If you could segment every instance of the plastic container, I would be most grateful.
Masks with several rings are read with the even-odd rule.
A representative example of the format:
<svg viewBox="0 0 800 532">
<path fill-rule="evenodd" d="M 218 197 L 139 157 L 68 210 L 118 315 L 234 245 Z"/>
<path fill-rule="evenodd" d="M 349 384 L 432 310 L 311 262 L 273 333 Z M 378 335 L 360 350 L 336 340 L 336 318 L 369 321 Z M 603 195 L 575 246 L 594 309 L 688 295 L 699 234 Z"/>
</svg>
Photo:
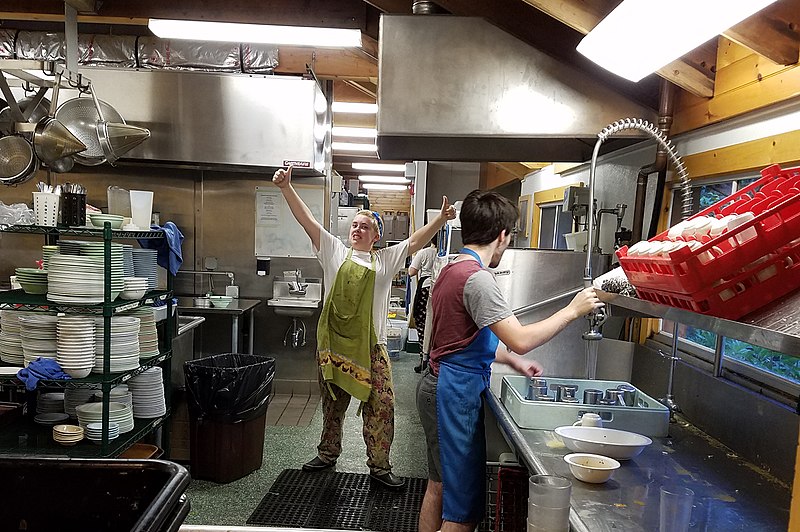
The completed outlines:
<svg viewBox="0 0 800 532">
<path fill-rule="evenodd" d="M 0 501 L 0 530 L 18 530 L 23 522 L 28 532 L 59 530 L 171 531 L 178 530 L 189 509 L 189 503 L 182 496 L 191 480 L 186 469 L 175 463 L 157 460 L 135 460 L 32 458 L 0 458 Z"/>
<path fill-rule="evenodd" d="M 731 214 L 744 215 L 740 219 L 749 220 L 722 233 L 712 231 L 696 240 L 688 240 L 688 245 L 664 253 L 629 256 L 627 246 L 618 250 L 617 255 L 623 269 L 640 298 L 731 319 L 737 319 L 800 286 L 800 278 L 792 268 L 794 259 L 790 257 L 800 231 L 800 168 L 781 170 L 777 164 L 761 170 L 762 178 L 734 194 L 705 209 L 690 219 L 692 227 L 703 217 L 721 219 Z M 761 265 L 769 261 L 786 261 L 788 266 L 776 270 L 777 278 L 767 285 L 761 284 L 772 277 Z M 653 238 L 650 242 L 662 242 L 671 238 L 668 230 Z M 738 297 L 739 306 L 729 304 L 732 289 L 745 297 Z M 680 238 L 693 238 L 697 234 L 687 229 Z M 752 220 L 745 213 L 753 213 Z M 760 284 L 758 290 L 749 289 Z M 755 277 L 756 281 L 746 280 Z"/>
<path fill-rule="evenodd" d="M 130 199 L 132 223 L 137 226 L 140 230 L 149 230 L 152 218 L 153 196 L 153 191 L 148 191 L 130 190 Z"/>
<path fill-rule="evenodd" d="M 70 227 L 86 225 L 86 194 L 70 193 L 63 193 L 61 199 L 61 224 Z"/>
<path fill-rule="evenodd" d="M 57 225 L 59 210 L 59 196 L 53 193 L 45 192 L 33 192 L 34 213 L 35 215 L 36 225 L 50 227 L 54 227 Z"/>
</svg>

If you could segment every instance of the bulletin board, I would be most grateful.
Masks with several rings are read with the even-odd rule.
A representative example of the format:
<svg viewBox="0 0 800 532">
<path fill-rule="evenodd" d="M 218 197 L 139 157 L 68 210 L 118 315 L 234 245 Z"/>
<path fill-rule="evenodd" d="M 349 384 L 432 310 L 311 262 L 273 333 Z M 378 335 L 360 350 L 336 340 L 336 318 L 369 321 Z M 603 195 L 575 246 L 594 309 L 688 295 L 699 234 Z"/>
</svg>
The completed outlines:
<svg viewBox="0 0 800 532">
<path fill-rule="evenodd" d="M 255 192 L 255 257 L 290 257 L 313 258 L 314 254 L 311 241 L 303 228 L 294 218 L 278 186 L 257 186 Z M 323 186 L 313 186 L 292 184 L 302 200 L 306 203 L 315 219 L 323 226 L 325 192 Z"/>
</svg>

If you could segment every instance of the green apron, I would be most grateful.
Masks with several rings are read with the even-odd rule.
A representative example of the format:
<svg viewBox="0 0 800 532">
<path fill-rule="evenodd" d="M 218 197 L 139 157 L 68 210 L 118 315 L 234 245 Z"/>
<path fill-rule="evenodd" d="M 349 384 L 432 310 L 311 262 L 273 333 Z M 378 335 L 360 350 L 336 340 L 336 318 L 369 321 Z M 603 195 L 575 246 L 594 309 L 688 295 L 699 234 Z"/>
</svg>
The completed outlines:
<svg viewBox="0 0 800 532">
<path fill-rule="evenodd" d="M 330 384 L 335 384 L 353 397 L 363 402 L 368 400 L 371 389 L 371 352 L 377 341 L 373 320 L 373 298 L 375 283 L 375 255 L 371 253 L 371 267 L 367 268 L 352 261 L 352 247 L 346 259 L 338 271 L 332 289 L 323 307 L 317 329 L 317 346 L 322 377 L 328 385 L 328 390 L 335 399 Z"/>
</svg>

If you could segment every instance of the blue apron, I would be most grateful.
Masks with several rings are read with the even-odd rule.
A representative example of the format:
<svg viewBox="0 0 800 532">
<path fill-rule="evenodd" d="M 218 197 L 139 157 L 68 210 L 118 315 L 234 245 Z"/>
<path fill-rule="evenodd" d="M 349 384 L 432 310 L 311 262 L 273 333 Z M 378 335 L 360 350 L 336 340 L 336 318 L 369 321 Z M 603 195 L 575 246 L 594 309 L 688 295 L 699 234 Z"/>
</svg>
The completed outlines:
<svg viewBox="0 0 800 532">
<path fill-rule="evenodd" d="M 444 520 L 462 523 L 480 521 L 483 517 L 486 504 L 486 447 L 484 427 L 483 392 L 489 388 L 491 370 L 499 340 L 489 328 L 485 326 L 465 349 L 448 355 L 439 360 L 439 371 L 436 396 L 437 406 L 439 450 L 442 467 L 443 501 L 442 515 Z M 482 266 L 481 258 L 473 251 L 465 248 L 459 252 L 474 256 Z"/>
</svg>

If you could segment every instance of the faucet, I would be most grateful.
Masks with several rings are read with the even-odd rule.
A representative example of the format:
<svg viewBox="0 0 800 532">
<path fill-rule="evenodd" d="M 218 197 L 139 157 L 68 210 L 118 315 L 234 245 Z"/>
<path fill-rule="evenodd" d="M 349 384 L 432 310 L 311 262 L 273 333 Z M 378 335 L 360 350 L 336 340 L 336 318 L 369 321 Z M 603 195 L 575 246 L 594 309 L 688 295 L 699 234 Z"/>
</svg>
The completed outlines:
<svg viewBox="0 0 800 532">
<path fill-rule="evenodd" d="M 600 148 L 604 141 L 613 135 L 623 130 L 630 129 L 636 129 L 652 136 L 667 154 L 677 171 L 683 196 L 682 203 L 682 218 L 686 219 L 691 215 L 692 203 L 692 192 L 687 170 L 683 161 L 678 155 L 676 150 L 665 134 L 655 125 L 643 119 L 624 118 L 607 126 L 600 132 L 592 154 L 588 187 L 589 191 L 588 213 L 587 217 L 589 221 L 587 239 L 588 244 L 584 275 L 584 287 L 590 287 L 593 279 L 591 262 L 593 249 L 591 245 L 594 241 L 594 225 L 590 222 L 594 219 L 595 197 L 594 190 L 597 160 Z M 590 330 L 583 334 L 583 338 L 588 341 L 598 341 L 602 339 L 602 333 L 600 329 L 606 318 L 605 312 L 600 308 L 587 315 Z M 587 348 L 587 352 L 592 351 Z"/>
<path fill-rule="evenodd" d="M 292 295 L 305 296 L 307 291 L 308 283 L 300 283 L 301 277 L 301 272 L 298 268 L 295 271 L 295 281 L 288 281 L 289 293 Z"/>
<path fill-rule="evenodd" d="M 676 320 L 673 324 L 673 342 L 670 355 L 659 349 L 658 352 L 660 356 L 670 361 L 670 366 L 668 376 L 667 392 L 664 398 L 658 400 L 667 407 L 670 413 L 670 419 L 673 419 L 676 413 L 681 413 L 682 411 L 675 401 L 673 392 L 674 378 L 674 373 L 677 362 L 680 359 L 677 354 L 678 346 L 678 323 Z"/>
<path fill-rule="evenodd" d="M 600 231 L 603 214 L 612 214 L 616 216 L 617 222 L 615 233 L 620 233 L 622 221 L 623 220 L 627 205 L 623 203 L 618 203 L 613 209 L 599 209 L 595 215 L 596 219 L 595 222 L 597 229 L 595 237 L 594 247 L 593 252 L 601 253 L 602 251 L 599 245 Z"/>
</svg>

